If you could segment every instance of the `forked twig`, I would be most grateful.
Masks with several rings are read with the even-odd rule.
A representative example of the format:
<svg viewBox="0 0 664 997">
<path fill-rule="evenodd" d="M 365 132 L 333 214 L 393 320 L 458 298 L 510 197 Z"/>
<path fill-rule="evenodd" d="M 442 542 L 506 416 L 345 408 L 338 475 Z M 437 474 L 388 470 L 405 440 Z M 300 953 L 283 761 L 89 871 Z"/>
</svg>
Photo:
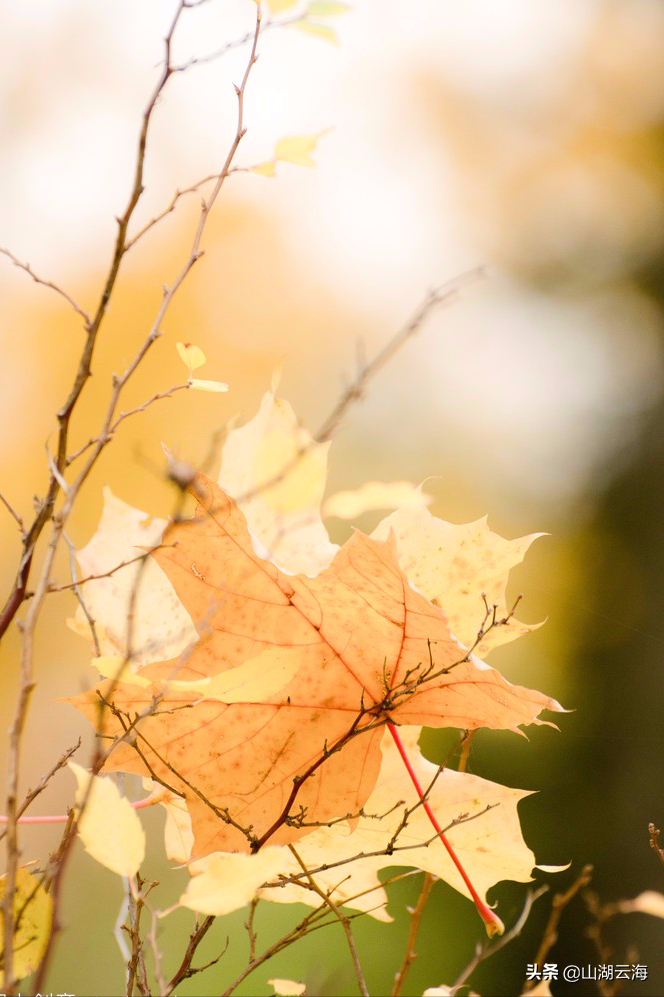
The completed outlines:
<svg viewBox="0 0 664 997">
<path fill-rule="evenodd" d="M 533 961 L 538 965 L 544 962 L 549 952 L 558 939 L 558 926 L 565 907 L 569 904 L 579 891 L 588 885 L 592 878 L 593 866 L 587 863 L 582 869 L 570 887 L 565 891 L 554 895 L 550 913 L 539 947 Z M 525 982 L 524 993 L 533 989 L 537 984 L 536 979 Z"/>
<path fill-rule="evenodd" d="M 363 997 L 370 997 L 357 951 L 348 916 L 344 914 L 327 893 L 320 888 L 309 871 L 293 845 L 289 843 L 288 847 L 302 869 L 311 890 L 321 897 L 325 905 L 329 907 L 343 928 L 351 955 L 360 991 Z"/>
</svg>

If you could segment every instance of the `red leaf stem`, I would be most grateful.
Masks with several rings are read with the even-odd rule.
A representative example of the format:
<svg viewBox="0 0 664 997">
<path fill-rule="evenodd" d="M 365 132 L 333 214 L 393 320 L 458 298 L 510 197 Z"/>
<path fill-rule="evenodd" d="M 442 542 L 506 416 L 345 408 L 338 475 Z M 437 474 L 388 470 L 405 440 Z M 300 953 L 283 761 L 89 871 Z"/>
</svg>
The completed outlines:
<svg viewBox="0 0 664 997">
<path fill-rule="evenodd" d="M 467 887 L 486 928 L 487 934 L 491 937 L 496 934 L 502 935 L 505 929 L 502 921 L 497 915 L 482 899 L 478 894 L 449 841 L 440 826 L 427 800 L 410 760 L 397 728 L 393 723 L 388 723 L 387 726 L 398 750 L 425 811 L 431 823 L 454 863 Z"/>
</svg>

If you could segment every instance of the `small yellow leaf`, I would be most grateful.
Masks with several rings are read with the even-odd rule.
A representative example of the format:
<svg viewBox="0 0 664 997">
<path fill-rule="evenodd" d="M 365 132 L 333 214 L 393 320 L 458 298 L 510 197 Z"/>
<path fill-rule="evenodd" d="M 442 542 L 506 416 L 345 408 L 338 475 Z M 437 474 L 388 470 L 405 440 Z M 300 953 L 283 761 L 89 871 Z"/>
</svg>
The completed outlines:
<svg viewBox="0 0 664 997">
<path fill-rule="evenodd" d="M 275 159 L 297 165 L 313 167 L 317 164 L 310 154 L 315 148 L 319 139 L 324 132 L 311 135 L 288 136 L 278 140 L 275 146 Z"/>
<path fill-rule="evenodd" d="M 270 160 L 249 168 L 249 171 L 267 177 L 274 177 L 276 170 L 276 164 L 275 160 Z"/>
<path fill-rule="evenodd" d="M 321 38 L 333 44 L 338 45 L 339 43 L 338 37 L 334 29 L 327 25 L 317 22 L 305 20 L 293 22 L 292 27 L 304 32 Z"/>
<path fill-rule="evenodd" d="M 78 832 L 86 851 L 102 865 L 121 876 L 134 876 L 145 856 L 145 835 L 140 822 L 129 801 L 120 795 L 118 788 L 110 778 L 94 776 L 81 766 L 73 762 L 67 763 L 78 783 L 75 799 L 77 806 L 86 803 L 78 824 Z M 92 780 L 92 788 L 88 794 L 89 781 Z"/>
<path fill-rule="evenodd" d="M 320 515 L 320 506 L 325 485 L 326 467 L 329 444 L 315 444 L 311 436 L 300 424 L 290 405 L 275 396 L 276 383 L 271 391 L 266 393 L 256 416 L 245 425 L 230 431 L 224 445 L 219 483 L 234 496 L 250 496 L 242 504 L 250 530 L 266 549 L 278 555 L 279 563 L 293 573 L 317 574 L 330 564 L 338 548 L 330 542 Z"/>
<path fill-rule="evenodd" d="M 307 14 L 314 16 L 332 16 L 350 12 L 351 6 L 338 0 L 312 0 L 307 7 Z"/>
<path fill-rule="evenodd" d="M 91 664 L 99 673 L 103 678 L 120 679 L 124 682 L 141 686 L 146 687 L 150 685 L 149 681 L 131 669 L 126 658 L 119 656 L 100 656 L 92 659 Z"/>
<path fill-rule="evenodd" d="M 323 505 L 323 515 L 347 519 L 352 519 L 367 511 L 382 509 L 417 508 L 427 506 L 432 500 L 431 496 L 423 492 L 418 487 L 407 481 L 383 482 L 370 481 L 355 490 L 338 492 L 328 498 Z"/>
<path fill-rule="evenodd" d="M 168 793 L 165 799 L 160 801 L 166 811 L 167 817 L 164 831 L 166 855 L 172 861 L 184 864 L 188 862 L 192 853 L 194 842 L 194 838 L 191 821 L 187 807 L 186 801 L 172 793 Z M 145 785 L 148 780 L 143 780 Z"/>
<path fill-rule="evenodd" d="M 220 916 L 244 906 L 252 900 L 260 886 L 274 874 L 275 859 L 282 857 L 283 850 L 275 846 L 267 846 L 254 855 L 240 853 L 214 852 L 190 864 L 189 869 L 193 876 L 180 900 L 180 905 L 201 913 Z"/>
<path fill-rule="evenodd" d="M 282 978 L 271 978 L 266 981 L 273 987 L 275 992 L 275 997 L 300 997 L 306 992 L 306 986 L 304 983 Z"/>
<path fill-rule="evenodd" d="M 254 658 L 231 669 L 213 676 L 195 680 L 170 680 L 167 684 L 170 691 L 194 692 L 200 694 L 200 702 L 213 699 L 227 704 L 242 702 L 263 702 L 275 695 L 290 681 L 295 677 L 301 665 L 298 648 L 281 647 L 277 646 L 267 649 Z M 149 681 L 140 676 L 135 677 L 149 685 Z"/>
<path fill-rule="evenodd" d="M 178 354 L 189 370 L 192 371 L 200 367 L 206 363 L 206 358 L 204 353 L 201 348 L 191 343 L 177 342 L 176 347 Z"/>
<path fill-rule="evenodd" d="M 298 648 L 277 646 L 265 650 L 255 658 L 227 671 L 214 676 L 209 681 L 209 689 L 205 695 L 210 698 L 215 698 L 225 703 L 244 702 L 264 702 L 278 693 L 294 678 L 301 666 L 301 656 Z"/>
<path fill-rule="evenodd" d="M 190 388 L 201 391 L 221 393 L 229 391 L 229 387 L 228 383 L 214 380 L 204 380 L 191 378 L 188 383 Z"/>
<path fill-rule="evenodd" d="M 267 5 L 271 13 L 275 14 L 293 7 L 296 6 L 299 0 L 267 0 Z"/>
<path fill-rule="evenodd" d="M 23 867 L 19 867 L 16 872 L 16 884 L 13 908 L 14 916 L 18 921 L 14 934 L 14 954 L 13 958 L 14 974 L 18 979 L 22 979 L 37 968 L 45 951 L 51 928 L 53 908 L 53 901 L 38 880 Z M 4 897 L 7 876 L 1 876 L 0 881 L 0 901 Z M 0 937 L 0 965 L 2 964 L 3 941 Z"/>
</svg>

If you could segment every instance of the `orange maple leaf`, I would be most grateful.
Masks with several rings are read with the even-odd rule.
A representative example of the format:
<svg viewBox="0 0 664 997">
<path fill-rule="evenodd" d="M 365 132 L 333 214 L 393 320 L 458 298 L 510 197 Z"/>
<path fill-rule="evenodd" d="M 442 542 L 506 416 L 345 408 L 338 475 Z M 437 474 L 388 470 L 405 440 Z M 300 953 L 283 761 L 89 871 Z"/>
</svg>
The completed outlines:
<svg viewBox="0 0 664 997">
<path fill-rule="evenodd" d="M 111 752 L 104 767 L 150 775 L 186 798 L 194 833 L 193 858 L 217 851 L 255 851 L 266 842 L 286 843 L 335 818 L 357 815 L 376 784 L 381 760 L 380 743 L 387 722 L 438 727 L 518 729 L 520 724 L 543 723 L 536 718 L 542 709 L 560 710 L 559 704 L 537 692 L 509 684 L 497 671 L 474 661 L 451 635 L 443 611 L 414 589 L 398 565 L 393 537 L 377 541 L 357 532 L 338 552 L 330 566 L 316 577 L 288 574 L 255 553 L 243 515 L 232 498 L 201 474 L 191 488 L 200 502 L 193 519 L 170 525 L 166 546 L 153 553 L 200 632 L 199 640 L 176 659 L 143 666 L 135 681 L 108 680 L 72 700 L 106 736 L 125 737 Z M 252 676 L 248 694 L 220 692 L 213 678 L 232 671 L 244 678 L 248 662 Z M 262 672 L 284 676 L 282 681 L 259 686 Z"/>
</svg>

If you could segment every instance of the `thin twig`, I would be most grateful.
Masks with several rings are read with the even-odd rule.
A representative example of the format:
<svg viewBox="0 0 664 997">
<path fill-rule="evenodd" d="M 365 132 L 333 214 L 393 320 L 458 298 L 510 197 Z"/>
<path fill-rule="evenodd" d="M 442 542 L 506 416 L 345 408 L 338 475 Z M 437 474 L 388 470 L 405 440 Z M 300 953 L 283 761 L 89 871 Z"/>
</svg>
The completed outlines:
<svg viewBox="0 0 664 997">
<path fill-rule="evenodd" d="M 148 134 L 156 104 L 173 72 L 171 61 L 171 46 L 174 33 L 185 6 L 184 0 L 180 0 L 165 39 L 165 56 L 162 71 L 143 114 L 138 143 L 133 182 L 125 212 L 117 221 L 118 227 L 111 260 L 100 299 L 94 315 L 86 323 L 86 337 L 72 387 L 67 398 L 57 413 L 59 425 L 55 465 L 61 475 L 66 466 L 70 422 L 81 394 L 91 375 L 91 365 L 99 333 L 107 313 L 109 301 L 115 288 L 124 255 L 127 229 L 144 190 L 143 178 Z M 52 473 L 47 493 L 39 503 L 35 518 L 24 539 L 23 553 L 13 587 L 0 614 L 0 639 L 6 631 L 24 600 L 36 545 L 45 526 L 51 519 L 60 488 L 58 476 Z M 6 897 L 10 896 L 9 884 L 13 884 L 13 875 L 10 870 L 10 882 L 7 886 Z M 5 925 L 5 934 L 9 931 L 7 917 Z M 6 990 L 11 991 L 14 987 L 6 984 Z M 36 608 L 34 620 L 40 611 Z"/>
<path fill-rule="evenodd" d="M 401 965 L 395 976 L 395 981 L 391 993 L 391 997 L 400 997 L 405 980 L 411 965 L 417 957 L 415 947 L 421 920 L 428 898 L 436 877 L 429 872 L 425 872 L 419 896 L 415 908 L 412 909 L 409 933 Z"/>
<path fill-rule="evenodd" d="M 125 247 L 127 252 L 142 238 L 163 219 L 173 212 L 180 199 L 187 194 L 199 191 L 201 187 L 207 183 L 217 179 L 219 174 L 215 173 L 207 176 L 186 188 L 180 190 L 176 190 L 169 205 L 149 221 L 131 238 L 126 240 Z"/>
<path fill-rule="evenodd" d="M 219 59 L 229 52 L 253 41 L 254 32 L 248 32 L 242 36 L 227 43 L 218 49 L 205 55 L 194 57 L 177 67 L 181 72 L 194 67 L 208 64 Z M 261 36 L 271 29 L 287 27 L 307 19 L 306 13 L 302 13 L 291 18 L 278 20 L 270 19 L 263 21 L 261 28 Z"/>
<path fill-rule="evenodd" d="M 21 517 L 14 509 L 4 495 L 0 491 L 0 500 L 17 523 L 23 537 L 25 533 L 23 521 Z"/>
<path fill-rule="evenodd" d="M 103 430 L 103 435 L 92 438 L 66 457 L 66 466 L 70 465 L 93 446 L 100 443 L 107 444 L 111 441 L 121 423 L 129 417 L 145 411 L 157 401 L 170 398 L 181 390 L 189 390 L 192 386 L 188 381 L 173 386 L 165 391 L 157 392 L 144 402 L 129 410 L 120 412 L 112 423 Z"/>
<path fill-rule="evenodd" d="M 334 902 L 328 894 L 320 888 L 307 868 L 294 846 L 290 843 L 288 847 L 302 869 L 309 884 L 310 889 L 318 895 L 334 914 L 341 925 L 345 934 L 351 955 L 360 992 L 365 997 L 370 997 L 352 932 L 349 919 Z"/>
<path fill-rule="evenodd" d="M 0 247 L 0 252 L 11 260 L 14 265 L 21 269 L 31 277 L 35 283 L 48 288 L 54 291 L 62 297 L 75 311 L 79 316 L 83 318 L 86 328 L 89 328 L 91 321 L 90 317 L 86 311 L 78 305 L 74 298 L 60 286 L 52 282 L 41 277 L 34 272 L 29 263 L 21 261 L 11 251 L 4 247 Z"/>
<path fill-rule="evenodd" d="M 568 889 L 564 892 L 554 895 L 551 911 L 537 952 L 533 961 L 538 965 L 544 963 L 549 952 L 558 939 L 558 926 L 563 912 L 565 908 L 582 888 L 586 887 L 592 878 L 593 866 L 588 864 L 583 866 L 577 877 Z M 524 983 L 524 994 L 537 985 L 537 980 L 529 980 Z"/>
<path fill-rule="evenodd" d="M 653 823 L 649 823 L 648 828 L 650 845 L 657 855 L 661 863 L 664 865 L 664 851 L 659 843 L 660 830 Z"/>
<path fill-rule="evenodd" d="M 317 446 L 330 440 L 340 425 L 349 409 L 362 398 L 367 385 L 409 339 L 419 332 L 426 319 L 436 307 L 449 303 L 456 299 L 463 287 L 484 275 L 484 268 L 479 267 L 462 274 L 429 292 L 412 317 L 388 342 L 370 362 L 358 372 L 355 378 L 342 394 L 330 413 L 309 442 L 305 445 L 270 478 L 235 499 L 241 505 L 249 501 L 257 495 L 279 484 L 297 467 L 303 458 Z"/>
<path fill-rule="evenodd" d="M 69 760 L 81 746 L 81 739 L 79 738 L 77 742 L 63 753 L 42 778 L 33 790 L 29 790 L 22 802 L 16 809 L 16 820 L 20 821 L 23 815 L 29 808 L 37 797 L 42 793 L 55 774 L 66 765 Z M 58 817 L 56 822 L 65 822 L 67 817 Z M 3 830 L 0 834 L 0 841 L 4 838 L 6 831 Z M 35 818 L 34 822 L 40 822 L 42 818 Z M 5 818 L 0 818 L 3 822 Z"/>
<path fill-rule="evenodd" d="M 219 962 L 227 950 L 229 942 L 228 937 L 224 947 L 217 957 L 211 960 L 201 967 L 192 967 L 192 961 L 201 942 L 215 921 L 215 916 L 207 915 L 201 923 L 197 924 L 190 936 L 188 945 L 180 965 L 166 987 L 163 997 L 168 997 L 179 983 Z"/>
</svg>

